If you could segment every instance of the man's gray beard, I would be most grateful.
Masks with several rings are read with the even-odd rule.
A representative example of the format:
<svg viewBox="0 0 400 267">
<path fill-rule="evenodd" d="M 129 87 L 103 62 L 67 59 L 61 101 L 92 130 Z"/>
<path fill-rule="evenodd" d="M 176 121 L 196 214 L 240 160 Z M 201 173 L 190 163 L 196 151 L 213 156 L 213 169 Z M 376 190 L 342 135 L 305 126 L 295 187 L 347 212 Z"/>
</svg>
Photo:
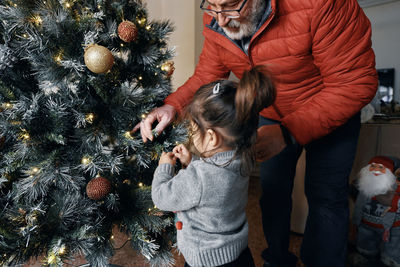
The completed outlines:
<svg viewBox="0 0 400 267">
<path fill-rule="evenodd" d="M 395 189 L 396 179 L 395 175 L 388 169 L 386 167 L 386 173 L 376 176 L 368 170 L 370 165 L 368 165 L 361 169 L 359 174 L 359 178 L 357 186 L 361 193 L 368 197 L 372 197 L 377 195 L 384 194 L 391 190 Z"/>
<path fill-rule="evenodd" d="M 256 31 L 261 18 L 265 11 L 266 0 L 254 0 L 250 9 L 250 14 L 252 14 L 252 17 L 241 22 L 231 19 L 227 26 L 222 28 L 226 35 L 233 40 L 239 40 L 245 37 L 248 37 L 254 34 Z M 239 28 L 239 31 L 232 32 L 228 29 L 229 27 L 234 28 Z"/>
</svg>

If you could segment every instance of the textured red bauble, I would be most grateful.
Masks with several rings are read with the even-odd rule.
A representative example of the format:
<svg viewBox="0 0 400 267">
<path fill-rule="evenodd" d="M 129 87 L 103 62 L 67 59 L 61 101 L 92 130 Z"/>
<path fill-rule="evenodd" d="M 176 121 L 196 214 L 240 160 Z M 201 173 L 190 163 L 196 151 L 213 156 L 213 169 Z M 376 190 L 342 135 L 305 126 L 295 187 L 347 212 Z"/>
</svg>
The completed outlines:
<svg viewBox="0 0 400 267">
<path fill-rule="evenodd" d="M 126 20 L 122 22 L 121 22 L 118 27 L 118 34 L 121 40 L 122 40 L 125 42 L 130 42 L 136 40 L 138 32 L 136 25 L 133 22 Z"/>
<path fill-rule="evenodd" d="M 182 230 L 183 224 L 181 221 L 177 221 L 175 225 L 177 230 Z"/>
<path fill-rule="evenodd" d="M 99 200 L 103 198 L 109 194 L 111 190 L 111 184 L 109 180 L 103 177 L 97 177 L 95 178 L 94 178 L 90 181 L 89 182 L 86 187 L 86 191 L 89 198 L 95 200 Z"/>
</svg>

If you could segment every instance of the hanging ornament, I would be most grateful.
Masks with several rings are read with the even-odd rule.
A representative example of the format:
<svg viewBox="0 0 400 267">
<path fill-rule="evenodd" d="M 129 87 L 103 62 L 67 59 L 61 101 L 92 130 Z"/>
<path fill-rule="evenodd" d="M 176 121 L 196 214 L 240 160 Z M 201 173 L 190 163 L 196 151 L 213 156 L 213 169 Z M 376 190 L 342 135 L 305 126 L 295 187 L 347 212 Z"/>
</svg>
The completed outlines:
<svg viewBox="0 0 400 267">
<path fill-rule="evenodd" d="M 165 72 L 166 72 L 166 73 L 169 78 L 173 73 L 175 69 L 174 64 L 174 62 L 173 61 L 169 61 L 164 63 L 163 63 L 161 67 L 161 70 Z"/>
<path fill-rule="evenodd" d="M 93 200 L 99 200 L 103 198 L 109 194 L 111 190 L 111 184 L 109 180 L 103 177 L 98 176 L 94 178 L 90 181 L 89 182 L 86 187 L 86 191 L 89 198 Z"/>
<path fill-rule="evenodd" d="M 121 40 L 125 41 L 123 42 L 128 42 L 135 41 L 137 37 L 138 33 L 137 27 L 136 26 L 133 22 L 126 20 L 122 22 L 121 22 L 118 27 L 118 34 Z"/>
<path fill-rule="evenodd" d="M 95 73 L 105 73 L 109 71 L 112 67 L 114 63 L 114 58 L 110 50 L 103 46 L 102 46 L 96 44 L 89 46 L 86 50 L 84 56 L 84 61 L 89 70 Z"/>
</svg>

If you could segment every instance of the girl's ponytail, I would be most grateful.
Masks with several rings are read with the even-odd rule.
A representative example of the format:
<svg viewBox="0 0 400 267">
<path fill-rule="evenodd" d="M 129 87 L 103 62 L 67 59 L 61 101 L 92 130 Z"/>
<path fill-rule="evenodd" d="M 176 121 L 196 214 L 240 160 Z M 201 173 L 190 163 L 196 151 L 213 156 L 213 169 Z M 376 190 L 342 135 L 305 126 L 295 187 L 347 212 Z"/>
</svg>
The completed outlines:
<svg viewBox="0 0 400 267">
<path fill-rule="evenodd" d="M 235 96 L 236 116 L 237 124 L 242 125 L 256 116 L 258 117 L 258 113 L 263 109 L 269 106 L 274 102 L 276 95 L 275 87 L 271 78 L 268 71 L 265 66 L 257 66 L 248 71 L 245 71 L 238 85 L 237 91 Z"/>
</svg>

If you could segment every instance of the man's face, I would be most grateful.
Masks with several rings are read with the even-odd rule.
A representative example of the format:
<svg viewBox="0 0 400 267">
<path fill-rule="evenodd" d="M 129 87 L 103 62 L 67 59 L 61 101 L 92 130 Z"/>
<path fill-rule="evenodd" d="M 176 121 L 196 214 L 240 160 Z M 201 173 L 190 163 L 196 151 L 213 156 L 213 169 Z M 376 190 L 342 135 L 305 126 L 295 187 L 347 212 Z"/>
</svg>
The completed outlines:
<svg viewBox="0 0 400 267">
<path fill-rule="evenodd" d="M 245 4 L 240 12 L 240 17 L 236 18 L 227 18 L 225 15 L 221 14 L 216 15 L 215 18 L 220 26 L 224 31 L 227 36 L 232 39 L 237 40 L 247 37 L 251 36 L 255 31 L 261 14 L 264 12 L 263 5 L 265 5 L 265 0 L 248 0 Z M 208 0 L 209 8 L 217 11 L 226 10 L 236 10 L 240 8 L 244 0 Z"/>
</svg>

